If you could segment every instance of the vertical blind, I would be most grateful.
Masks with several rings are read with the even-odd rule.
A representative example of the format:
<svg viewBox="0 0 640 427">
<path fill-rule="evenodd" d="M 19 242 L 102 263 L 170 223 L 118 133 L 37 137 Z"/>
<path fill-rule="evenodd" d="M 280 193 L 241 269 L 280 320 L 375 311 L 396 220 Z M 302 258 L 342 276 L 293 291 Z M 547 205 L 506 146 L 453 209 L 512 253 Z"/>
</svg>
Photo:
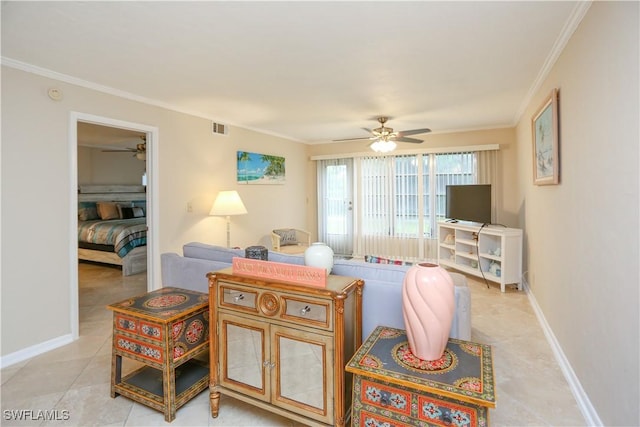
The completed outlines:
<svg viewBox="0 0 640 427">
<path fill-rule="evenodd" d="M 435 259 L 437 255 L 436 235 L 438 221 L 445 218 L 446 202 L 446 186 L 453 184 L 495 183 L 497 157 L 494 151 L 373 156 L 354 157 L 344 172 L 354 177 L 350 190 L 353 198 L 353 209 L 337 215 L 332 200 L 326 195 L 337 190 L 325 187 L 340 185 L 326 178 L 337 160 L 318 160 L 318 177 L 319 237 L 330 244 L 334 238 L 329 231 L 340 223 L 348 222 L 341 215 L 353 216 L 353 232 L 342 235 L 342 239 L 352 241 L 352 254 L 334 248 L 334 252 L 359 257 L 369 255 L 409 260 Z"/>
</svg>

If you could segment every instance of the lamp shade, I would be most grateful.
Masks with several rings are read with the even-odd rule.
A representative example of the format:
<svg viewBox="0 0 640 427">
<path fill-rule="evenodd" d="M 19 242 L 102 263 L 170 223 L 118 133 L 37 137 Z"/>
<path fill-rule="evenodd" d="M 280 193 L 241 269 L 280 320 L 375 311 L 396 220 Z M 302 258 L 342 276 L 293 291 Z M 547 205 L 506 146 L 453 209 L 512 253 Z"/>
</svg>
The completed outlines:
<svg viewBox="0 0 640 427">
<path fill-rule="evenodd" d="M 237 191 L 232 190 L 228 191 L 223 191 L 219 192 L 208 215 L 221 216 L 227 216 L 247 214 L 248 213 Z"/>
</svg>

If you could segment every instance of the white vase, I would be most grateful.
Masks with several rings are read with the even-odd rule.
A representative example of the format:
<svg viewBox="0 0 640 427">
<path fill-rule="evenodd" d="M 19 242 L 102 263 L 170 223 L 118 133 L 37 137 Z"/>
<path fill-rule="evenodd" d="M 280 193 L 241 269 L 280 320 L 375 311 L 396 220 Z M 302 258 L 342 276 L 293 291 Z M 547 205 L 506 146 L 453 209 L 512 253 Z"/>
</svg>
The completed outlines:
<svg viewBox="0 0 640 427">
<path fill-rule="evenodd" d="M 314 242 L 304 251 L 304 261 L 306 266 L 321 268 L 325 268 L 327 276 L 330 274 L 333 266 L 333 259 L 334 253 L 332 249 L 324 243 L 320 242 Z"/>
</svg>

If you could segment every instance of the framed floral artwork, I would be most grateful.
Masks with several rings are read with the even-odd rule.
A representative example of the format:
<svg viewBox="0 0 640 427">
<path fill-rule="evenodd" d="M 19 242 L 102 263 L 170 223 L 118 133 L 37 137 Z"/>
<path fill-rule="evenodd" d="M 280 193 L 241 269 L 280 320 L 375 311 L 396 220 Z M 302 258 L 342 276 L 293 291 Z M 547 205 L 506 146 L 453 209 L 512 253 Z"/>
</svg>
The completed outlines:
<svg viewBox="0 0 640 427">
<path fill-rule="evenodd" d="M 558 139 L 559 135 L 558 130 L 559 126 L 558 119 L 558 89 L 554 88 L 544 101 L 533 117 L 532 122 L 533 158 L 533 171 L 534 175 L 533 180 L 535 185 L 550 185 L 559 183 L 559 160 Z"/>
</svg>

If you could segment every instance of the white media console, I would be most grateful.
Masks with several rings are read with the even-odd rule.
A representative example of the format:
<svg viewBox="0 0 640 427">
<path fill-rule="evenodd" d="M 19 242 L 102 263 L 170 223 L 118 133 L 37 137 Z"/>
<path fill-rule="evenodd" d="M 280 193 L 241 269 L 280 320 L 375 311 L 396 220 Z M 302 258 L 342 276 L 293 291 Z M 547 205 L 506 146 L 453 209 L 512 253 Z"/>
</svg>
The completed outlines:
<svg viewBox="0 0 640 427">
<path fill-rule="evenodd" d="M 499 284 L 503 293 L 507 284 L 517 284 L 518 289 L 522 291 L 522 229 L 508 228 L 498 225 L 484 225 L 467 222 L 438 222 L 438 261 L 441 266 L 449 267 Z"/>
</svg>

